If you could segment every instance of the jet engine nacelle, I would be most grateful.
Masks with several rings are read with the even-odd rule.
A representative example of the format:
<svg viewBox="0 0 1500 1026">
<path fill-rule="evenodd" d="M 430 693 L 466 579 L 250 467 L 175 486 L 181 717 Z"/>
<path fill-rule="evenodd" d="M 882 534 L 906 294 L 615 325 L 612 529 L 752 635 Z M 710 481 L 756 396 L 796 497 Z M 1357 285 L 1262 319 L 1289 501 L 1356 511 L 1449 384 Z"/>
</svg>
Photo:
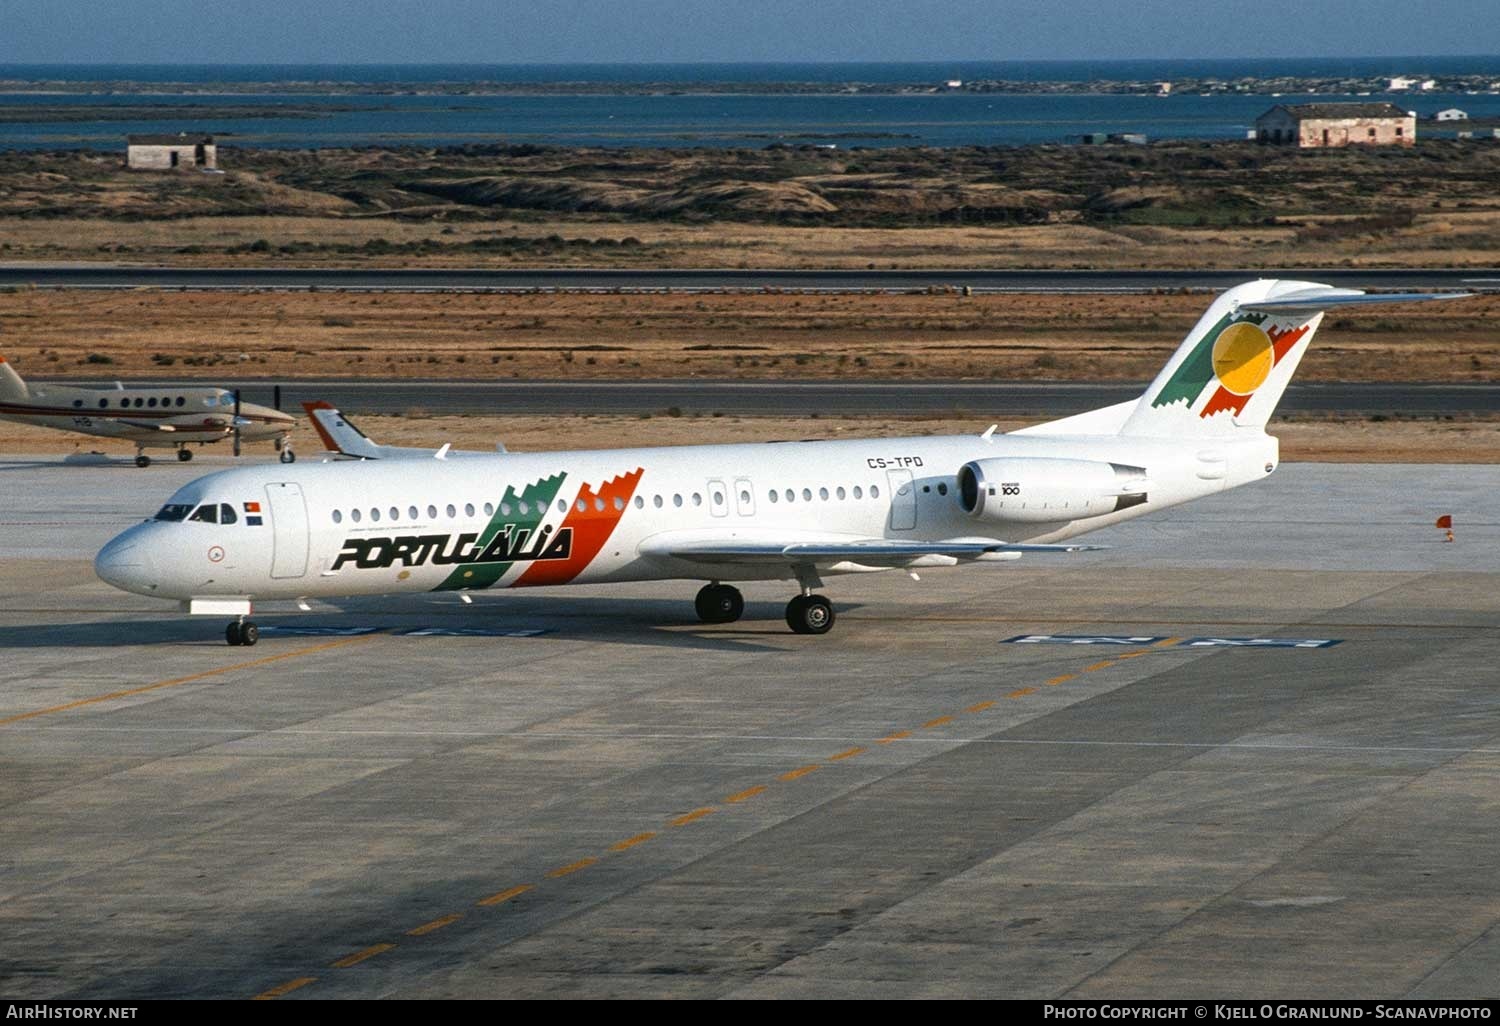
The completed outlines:
<svg viewBox="0 0 1500 1026">
<path fill-rule="evenodd" d="M 1147 485 L 1144 468 L 1099 461 L 1058 458 L 1015 457 L 976 460 L 962 466 L 957 476 L 960 507 L 974 519 L 1006 523 L 1052 523 L 1096 517 L 1147 502 Z"/>
</svg>

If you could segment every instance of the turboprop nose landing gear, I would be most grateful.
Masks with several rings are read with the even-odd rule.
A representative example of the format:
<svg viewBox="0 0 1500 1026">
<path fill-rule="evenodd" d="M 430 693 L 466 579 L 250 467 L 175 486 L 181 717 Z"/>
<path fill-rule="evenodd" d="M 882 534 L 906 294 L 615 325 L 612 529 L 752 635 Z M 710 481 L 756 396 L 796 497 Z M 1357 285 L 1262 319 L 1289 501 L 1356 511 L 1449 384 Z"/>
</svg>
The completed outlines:
<svg viewBox="0 0 1500 1026">
<path fill-rule="evenodd" d="M 295 462 L 296 458 L 295 454 L 292 449 L 290 441 L 287 437 L 283 436 L 276 440 L 276 448 L 279 454 L 279 461 L 283 464 L 289 464 Z"/>
</svg>

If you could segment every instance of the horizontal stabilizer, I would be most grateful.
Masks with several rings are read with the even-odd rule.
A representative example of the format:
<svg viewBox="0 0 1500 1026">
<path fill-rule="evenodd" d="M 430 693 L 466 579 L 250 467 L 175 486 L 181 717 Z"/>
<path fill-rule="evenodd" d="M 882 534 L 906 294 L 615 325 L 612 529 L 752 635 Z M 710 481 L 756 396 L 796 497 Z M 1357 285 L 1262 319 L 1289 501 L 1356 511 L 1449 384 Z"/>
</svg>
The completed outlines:
<svg viewBox="0 0 1500 1026">
<path fill-rule="evenodd" d="M 1414 302 L 1468 298 L 1473 293 L 1365 293 L 1357 290 L 1322 287 L 1284 294 L 1261 300 L 1238 303 L 1239 309 L 1252 312 L 1309 314 L 1341 307 L 1372 304 Z"/>
</svg>

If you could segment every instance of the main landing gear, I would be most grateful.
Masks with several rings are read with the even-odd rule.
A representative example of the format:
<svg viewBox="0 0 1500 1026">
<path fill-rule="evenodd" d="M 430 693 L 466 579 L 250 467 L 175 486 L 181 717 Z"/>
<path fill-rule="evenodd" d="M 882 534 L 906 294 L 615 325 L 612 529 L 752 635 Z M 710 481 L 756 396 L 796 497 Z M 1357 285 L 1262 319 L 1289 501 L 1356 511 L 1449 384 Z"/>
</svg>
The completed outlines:
<svg viewBox="0 0 1500 1026">
<path fill-rule="evenodd" d="M 182 462 L 187 462 L 192 460 L 194 454 L 191 450 L 185 447 L 179 447 L 177 450 L 177 459 Z"/>
<path fill-rule="evenodd" d="M 812 585 L 804 585 L 804 592 L 790 600 L 786 608 L 786 621 L 793 632 L 800 634 L 819 635 L 827 633 L 835 622 L 834 609 L 828 597 L 810 592 Z M 695 599 L 695 609 L 700 621 L 709 624 L 731 623 L 740 619 L 744 611 L 744 599 L 739 589 L 713 581 L 701 589 Z"/>
<path fill-rule="evenodd" d="M 788 602 L 786 609 L 786 621 L 794 633 L 818 635 L 825 634 L 830 630 L 836 620 L 831 602 L 824 596 L 816 594 L 803 594 L 795 597 Z"/>
<path fill-rule="evenodd" d="M 257 643 L 259 636 L 259 630 L 255 622 L 241 619 L 227 625 L 225 634 L 227 643 L 231 646 L 253 646 Z"/>
<path fill-rule="evenodd" d="M 734 587 L 713 582 L 702 588 L 695 598 L 695 608 L 700 621 L 713 624 L 734 622 L 742 616 L 744 611 L 744 600 L 742 594 Z"/>
</svg>

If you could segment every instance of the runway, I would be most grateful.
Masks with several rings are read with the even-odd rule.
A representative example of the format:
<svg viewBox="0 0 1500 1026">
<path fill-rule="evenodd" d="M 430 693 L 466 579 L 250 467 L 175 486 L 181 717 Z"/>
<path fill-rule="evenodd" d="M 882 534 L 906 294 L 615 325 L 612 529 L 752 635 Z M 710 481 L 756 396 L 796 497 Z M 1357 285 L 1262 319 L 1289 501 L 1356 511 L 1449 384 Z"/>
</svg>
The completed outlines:
<svg viewBox="0 0 1500 1026">
<path fill-rule="evenodd" d="M 1500 268 L 1177 270 L 1022 270 L 985 268 L 940 270 L 744 270 L 733 269 L 659 270 L 540 269 L 206 268 L 133 267 L 109 264 L 0 264 L 0 287 L 123 289 L 146 287 L 197 290 L 220 289 L 330 289 L 390 291 L 453 290 L 504 291 L 556 290 L 609 291 L 702 291 L 774 289 L 853 292 L 916 291 L 947 286 L 989 292 L 1149 292 L 1162 289 L 1221 290 L 1244 281 L 1267 277 L 1290 277 L 1346 287 L 1392 290 L 1487 290 L 1500 288 Z"/>
<path fill-rule="evenodd" d="M 253 651 L 224 647 L 218 620 L 190 621 L 165 604 L 107 589 L 87 562 L 104 538 L 155 509 L 178 483 L 229 461 L 208 455 L 190 467 L 69 467 L 26 457 L 0 463 L 0 763 L 6 872 L 0 894 L 0 991 L 19 998 L 254 997 L 288 1000 L 346 997 L 1246 997 L 1491 998 L 1500 968 L 1500 877 L 1493 872 L 1500 719 L 1492 669 L 1500 659 L 1498 467 L 1286 465 L 1264 483 L 1090 536 L 1108 551 L 959 570 L 840 578 L 828 587 L 841 619 L 826 638 L 792 636 L 779 621 L 786 587 L 750 585 L 746 620 L 717 628 L 692 623 L 687 582 L 481 595 L 468 607 L 448 596 L 257 608 L 266 635 Z M 1453 512 L 1458 541 L 1445 545 L 1431 521 Z M 1336 645 L 1270 648 L 1270 640 Z"/>
<path fill-rule="evenodd" d="M 695 380 L 661 381 L 564 380 L 424 381 L 331 379 L 290 381 L 280 384 L 282 408 L 296 412 L 304 401 L 328 400 L 349 414 L 406 414 L 413 410 L 446 415 L 521 414 L 567 416 L 598 414 L 632 415 L 711 414 L 770 416 L 956 415 L 978 417 L 1061 417 L 1138 397 L 1148 383 L 872 381 L 761 381 Z M 1304 414 L 1441 416 L 1492 413 L 1500 408 L 1500 383 L 1292 383 L 1278 408 L 1281 413 Z M 220 378 L 165 381 L 165 385 L 208 385 L 240 389 L 244 401 L 272 406 L 278 385 L 262 380 L 225 380 Z M 112 388 L 112 380 L 77 383 Z"/>
</svg>

